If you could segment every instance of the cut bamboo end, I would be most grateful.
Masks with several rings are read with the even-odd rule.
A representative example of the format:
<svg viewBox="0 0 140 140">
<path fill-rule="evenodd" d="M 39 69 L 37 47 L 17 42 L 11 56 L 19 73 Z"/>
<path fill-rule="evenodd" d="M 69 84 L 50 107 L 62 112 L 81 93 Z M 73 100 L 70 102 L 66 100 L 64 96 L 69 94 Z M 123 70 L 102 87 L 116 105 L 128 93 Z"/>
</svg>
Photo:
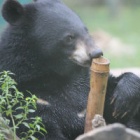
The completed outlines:
<svg viewBox="0 0 140 140">
<path fill-rule="evenodd" d="M 103 57 L 100 57 L 100 58 L 93 59 L 91 67 L 91 71 L 95 71 L 103 73 L 106 72 L 108 73 L 109 72 L 109 68 L 110 62 L 107 58 Z"/>
</svg>

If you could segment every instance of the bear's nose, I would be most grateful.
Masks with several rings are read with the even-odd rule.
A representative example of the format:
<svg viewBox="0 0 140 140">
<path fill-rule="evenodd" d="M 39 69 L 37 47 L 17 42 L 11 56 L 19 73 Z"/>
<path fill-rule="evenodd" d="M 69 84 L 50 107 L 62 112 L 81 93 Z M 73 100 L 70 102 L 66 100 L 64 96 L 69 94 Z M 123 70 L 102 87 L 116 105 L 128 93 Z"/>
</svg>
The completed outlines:
<svg viewBox="0 0 140 140">
<path fill-rule="evenodd" d="M 92 52 L 90 53 L 89 54 L 92 60 L 94 58 L 98 58 L 104 55 L 103 54 L 103 53 L 101 49 L 97 49 Z"/>
</svg>

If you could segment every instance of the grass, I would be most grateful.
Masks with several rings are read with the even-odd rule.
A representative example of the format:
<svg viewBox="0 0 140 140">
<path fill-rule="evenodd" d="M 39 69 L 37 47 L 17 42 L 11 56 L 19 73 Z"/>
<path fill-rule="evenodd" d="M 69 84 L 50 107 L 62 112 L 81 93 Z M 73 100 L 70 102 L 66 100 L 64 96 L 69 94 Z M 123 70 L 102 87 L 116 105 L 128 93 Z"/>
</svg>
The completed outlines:
<svg viewBox="0 0 140 140">
<path fill-rule="evenodd" d="M 106 7 L 91 7 L 83 6 L 85 7 L 79 6 L 80 7 L 76 6 L 77 7 L 72 6 L 71 8 L 80 16 L 82 20 L 89 29 L 90 32 L 93 32 L 99 29 L 101 29 L 109 33 L 113 36 L 120 38 L 125 44 L 128 44 L 132 46 L 136 51 L 136 53 L 131 55 L 115 56 L 110 53 L 105 51 L 105 56 L 110 59 L 112 68 L 121 67 L 119 68 L 128 67 L 140 67 L 140 38 L 139 40 L 140 34 L 140 11 L 140 7 L 122 7 L 118 16 L 116 17 L 111 17 L 111 15 Z M 0 31 L 3 29 L 3 22 L 0 21 Z"/>
</svg>

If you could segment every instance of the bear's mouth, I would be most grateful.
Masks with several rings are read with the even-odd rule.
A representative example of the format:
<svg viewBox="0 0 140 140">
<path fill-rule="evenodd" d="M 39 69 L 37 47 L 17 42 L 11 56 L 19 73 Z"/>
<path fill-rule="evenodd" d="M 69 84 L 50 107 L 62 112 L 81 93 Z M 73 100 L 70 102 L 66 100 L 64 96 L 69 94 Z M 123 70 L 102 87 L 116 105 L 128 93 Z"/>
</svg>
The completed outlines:
<svg viewBox="0 0 140 140">
<path fill-rule="evenodd" d="M 80 62 L 74 59 L 70 58 L 71 61 L 80 66 L 85 67 L 90 67 L 92 62 L 92 60 L 87 60 L 83 62 Z"/>
</svg>

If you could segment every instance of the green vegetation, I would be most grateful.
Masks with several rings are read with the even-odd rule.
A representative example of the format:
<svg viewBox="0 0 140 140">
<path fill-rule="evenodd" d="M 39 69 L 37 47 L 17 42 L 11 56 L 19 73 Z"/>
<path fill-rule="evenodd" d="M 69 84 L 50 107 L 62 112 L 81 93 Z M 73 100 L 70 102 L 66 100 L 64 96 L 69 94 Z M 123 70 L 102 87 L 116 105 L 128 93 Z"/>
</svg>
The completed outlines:
<svg viewBox="0 0 140 140">
<path fill-rule="evenodd" d="M 6 116 L 3 118 L 0 116 L 0 140 L 8 140 L 10 139 L 17 140 L 16 136 L 18 128 L 19 130 L 20 128 L 21 124 L 23 128 L 24 125 L 27 130 L 27 132 L 21 132 L 21 133 L 17 135 L 22 137 L 19 138 L 22 140 L 37 140 L 37 139 L 34 135 L 36 132 L 41 134 L 47 131 L 43 128 L 44 126 L 40 117 L 31 117 L 30 118 L 29 113 L 30 115 L 35 112 L 36 108 L 36 104 L 37 98 L 35 95 L 33 95 L 30 93 L 31 96 L 25 98 L 23 94 L 16 88 L 16 83 L 9 75 L 13 74 L 12 73 L 5 71 L 2 73 L 0 73 L 0 115 L 2 115 Z M 10 133 L 11 133 L 10 138 L 6 136 Z M 12 124 L 13 127 L 8 127 L 9 124 Z"/>
</svg>

